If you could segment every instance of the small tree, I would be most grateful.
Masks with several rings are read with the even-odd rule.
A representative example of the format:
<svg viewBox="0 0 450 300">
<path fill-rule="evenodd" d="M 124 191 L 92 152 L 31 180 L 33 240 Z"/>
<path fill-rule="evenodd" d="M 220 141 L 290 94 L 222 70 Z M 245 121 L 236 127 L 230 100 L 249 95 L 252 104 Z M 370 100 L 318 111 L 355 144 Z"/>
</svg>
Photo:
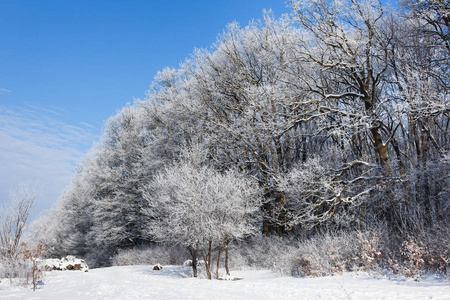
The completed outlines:
<svg viewBox="0 0 450 300">
<path fill-rule="evenodd" d="M 34 193 L 26 184 L 20 184 L 18 192 L 11 191 L 11 195 L 12 203 L 10 207 L 2 209 L 0 215 L 0 265 L 3 265 L 5 275 L 12 281 L 12 278 L 19 275 L 20 257 L 22 248 L 21 241 L 26 222 L 29 216 L 35 197 Z"/>
<path fill-rule="evenodd" d="M 254 215 L 259 211 L 260 201 L 257 184 L 251 180 L 234 171 L 229 171 L 222 174 L 207 166 L 202 166 L 197 163 L 183 161 L 167 168 L 155 177 L 154 181 L 149 184 L 144 194 L 150 205 L 149 214 L 153 220 L 149 225 L 149 234 L 156 240 L 160 242 L 175 242 L 185 245 L 190 249 L 192 256 L 193 277 L 197 277 L 196 261 L 198 252 L 200 252 L 205 262 L 205 267 L 208 279 L 211 279 L 211 265 L 212 251 L 215 246 L 224 246 L 226 250 L 230 241 L 257 232 L 257 220 Z"/>
<path fill-rule="evenodd" d="M 23 262 L 31 261 L 31 274 L 33 286 L 33 291 L 37 290 L 36 289 L 36 286 L 41 280 L 42 282 L 43 268 L 39 263 L 39 260 L 41 256 L 45 254 L 45 248 L 44 244 L 40 241 L 39 240 L 38 244 L 35 249 L 28 249 L 26 243 L 22 243 L 21 247 L 22 249 Z"/>
<path fill-rule="evenodd" d="M 208 198 L 215 202 L 215 209 L 213 213 L 216 224 L 214 225 L 218 234 L 218 245 L 219 251 L 217 263 L 217 278 L 218 274 L 221 248 L 225 251 L 225 264 L 226 274 L 230 275 L 228 264 L 228 254 L 229 244 L 234 240 L 241 239 L 250 234 L 254 234 L 258 229 L 255 223 L 257 220 L 256 215 L 259 210 L 259 189 L 256 183 L 238 172 L 231 170 L 222 174 L 218 173 L 209 178 L 207 190 L 209 194 Z"/>
</svg>

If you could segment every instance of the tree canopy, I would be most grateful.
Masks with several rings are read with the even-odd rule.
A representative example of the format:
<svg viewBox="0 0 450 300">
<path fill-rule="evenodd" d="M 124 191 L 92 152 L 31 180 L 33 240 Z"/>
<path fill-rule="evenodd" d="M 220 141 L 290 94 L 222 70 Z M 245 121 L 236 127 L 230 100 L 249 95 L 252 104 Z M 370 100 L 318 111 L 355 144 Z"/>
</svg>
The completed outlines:
<svg viewBox="0 0 450 300">
<path fill-rule="evenodd" d="M 46 233 L 52 237 L 46 239 L 56 253 L 91 255 L 105 261 L 116 250 L 164 240 L 176 241 L 208 253 L 208 243 L 243 237 L 253 231 L 258 222 L 263 234 L 306 236 L 329 230 L 355 230 L 385 223 L 397 234 L 406 234 L 424 226 L 434 226 L 449 219 L 449 91 L 448 2 L 436 0 L 406 2 L 401 10 L 388 9 L 376 0 L 297 1 L 291 0 L 292 13 L 276 19 L 267 11 L 260 20 L 243 27 L 233 23 L 219 37 L 211 50 L 198 49 L 177 69 L 168 68 L 158 72 L 146 98 L 124 108 L 107 122 L 102 139 L 80 166 L 72 184 L 62 196 L 52 215 L 59 227 Z M 201 163 L 185 160 L 186 150 L 200 146 L 205 151 Z M 259 189 L 263 200 L 254 202 L 253 194 Z M 104 249 L 99 255 L 96 247 Z"/>
</svg>

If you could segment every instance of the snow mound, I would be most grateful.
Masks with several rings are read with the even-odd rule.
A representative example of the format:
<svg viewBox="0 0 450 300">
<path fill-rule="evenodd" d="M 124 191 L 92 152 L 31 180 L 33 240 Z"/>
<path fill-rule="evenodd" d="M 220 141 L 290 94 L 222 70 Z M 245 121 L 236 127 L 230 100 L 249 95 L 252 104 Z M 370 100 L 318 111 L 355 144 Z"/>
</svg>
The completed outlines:
<svg viewBox="0 0 450 300">
<path fill-rule="evenodd" d="M 89 268 L 85 261 L 81 259 L 79 259 L 73 256 L 69 255 L 61 259 L 46 259 L 42 261 L 42 262 L 44 269 L 49 271 L 56 270 L 62 271 L 69 270 L 77 270 L 87 272 Z"/>
<path fill-rule="evenodd" d="M 183 264 L 183 266 L 192 266 L 192 262 L 193 264 L 192 260 L 188 259 L 190 260 L 186 260 Z M 203 266 L 205 265 L 205 261 L 203 260 L 197 260 L 197 266 Z"/>
<path fill-rule="evenodd" d="M 226 275 L 217 279 L 219 280 L 234 281 L 238 280 L 242 280 L 244 278 L 239 277 L 235 277 L 230 275 Z"/>
</svg>

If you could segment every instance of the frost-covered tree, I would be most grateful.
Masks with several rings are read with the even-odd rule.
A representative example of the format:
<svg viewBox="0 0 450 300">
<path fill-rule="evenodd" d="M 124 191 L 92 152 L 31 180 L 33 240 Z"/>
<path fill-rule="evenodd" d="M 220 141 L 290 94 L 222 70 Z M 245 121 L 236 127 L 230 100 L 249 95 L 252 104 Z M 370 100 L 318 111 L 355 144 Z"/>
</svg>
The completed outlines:
<svg viewBox="0 0 450 300">
<path fill-rule="evenodd" d="M 310 89 L 314 97 L 321 101 L 320 109 L 328 119 L 332 121 L 331 125 L 343 136 L 358 132 L 367 136 L 385 175 L 390 175 L 392 171 L 388 151 L 388 146 L 395 131 L 389 127 L 384 116 L 385 106 L 390 104 L 384 93 L 385 82 L 390 73 L 389 62 L 391 53 L 389 50 L 392 33 L 387 29 L 384 9 L 379 1 L 375 0 L 359 1 L 355 0 L 341 1 L 290 1 L 295 13 L 294 18 L 304 33 L 299 51 L 299 59 L 303 60 L 316 71 L 309 75 L 318 79 L 310 80 L 311 84 Z"/>
<path fill-rule="evenodd" d="M 379 181 L 384 177 L 379 174 L 377 165 L 371 165 L 363 161 L 353 161 L 338 169 L 333 168 L 334 158 L 327 154 L 308 159 L 306 163 L 300 163 L 278 179 L 279 189 L 286 191 L 286 195 L 290 200 L 288 210 L 289 229 L 293 229 L 300 224 L 302 229 L 308 230 L 323 222 L 328 222 L 340 229 L 361 229 L 360 224 L 369 221 L 370 215 L 361 215 L 359 210 L 368 203 L 366 199 L 370 199 L 370 194 L 383 188 L 383 183 Z M 344 175 L 353 168 L 359 168 L 365 171 L 361 176 L 349 179 Z"/>
<path fill-rule="evenodd" d="M 432 178 L 445 177 L 446 171 L 445 163 L 440 170 L 435 169 L 436 164 L 441 164 L 448 151 L 449 112 L 450 104 L 449 93 L 450 53 L 445 36 L 449 26 L 445 24 L 446 14 L 448 20 L 448 1 L 431 1 L 401 1 L 406 13 L 393 20 L 391 26 L 395 29 L 392 41 L 392 47 L 393 57 L 391 63 L 393 74 L 391 78 L 392 89 L 390 94 L 397 104 L 390 110 L 392 115 L 396 115 L 399 123 L 399 130 L 391 142 L 403 174 L 403 191 L 400 190 L 407 204 L 402 213 L 398 212 L 394 219 L 399 219 L 400 213 L 413 216 L 414 220 L 404 221 L 409 218 L 403 218 L 402 223 L 408 225 L 403 227 L 413 228 L 418 224 L 435 224 L 446 211 L 439 209 L 446 200 L 439 196 L 443 188 L 441 182 Z M 420 218 L 414 211 L 421 211 Z"/>
<path fill-rule="evenodd" d="M 93 160 L 93 151 L 91 155 L 87 156 L 79 166 L 69 186 L 64 190 L 57 203 L 49 212 L 32 223 L 32 233 L 30 236 L 31 241 L 35 243 L 39 241 L 44 242 L 46 249 L 46 256 L 56 258 L 61 258 L 67 255 L 73 255 L 85 258 L 91 258 L 89 254 L 101 252 L 94 249 L 95 245 L 91 234 L 93 227 L 93 205 L 94 185 L 95 179 L 89 176 L 91 168 L 95 167 Z"/>
<path fill-rule="evenodd" d="M 22 252 L 23 248 L 22 242 L 26 224 L 35 198 L 35 193 L 27 184 L 20 184 L 18 191 L 11 191 L 10 207 L 0 207 L 0 275 L 6 276 L 10 279 L 18 275 L 22 275 L 24 274 L 19 274 L 22 261 L 20 256 Z"/>
<path fill-rule="evenodd" d="M 264 232 L 275 230 L 281 233 L 279 223 L 283 222 L 282 210 L 287 206 L 283 193 L 277 190 L 273 180 L 277 175 L 286 171 L 298 159 L 305 144 L 298 137 L 298 132 L 302 130 L 301 119 L 306 118 L 312 113 L 310 108 L 299 109 L 298 104 L 305 96 L 301 85 L 296 79 L 301 69 L 296 67 L 291 46 L 295 43 L 297 31 L 290 27 L 290 20 L 286 16 L 276 21 L 268 12 L 263 22 L 254 22 L 244 28 L 234 23 L 229 25 L 226 32 L 220 36 L 211 52 L 204 50 L 196 51 L 192 57 L 183 64 L 180 71 L 183 75 L 183 82 L 176 88 L 172 88 L 171 99 L 185 108 L 185 112 L 195 117 L 199 126 L 195 126 L 196 136 L 207 145 L 213 158 L 210 163 L 219 169 L 226 169 L 230 167 L 236 167 L 257 177 L 264 190 L 266 200 L 264 206 L 265 215 Z"/>
<path fill-rule="evenodd" d="M 55 253 L 75 252 L 87 256 L 102 248 L 104 262 L 118 249 L 136 246 L 165 238 L 185 244 L 203 255 L 209 270 L 212 249 L 227 249 L 228 242 L 239 237 L 240 219 L 251 223 L 260 222 L 263 232 L 314 234 L 319 231 L 370 227 L 377 223 L 388 224 L 396 233 L 406 233 L 423 225 L 434 226 L 445 219 L 449 212 L 447 203 L 448 185 L 438 178 L 448 178 L 449 127 L 449 97 L 448 4 L 440 0 L 409 1 L 403 11 L 388 10 L 378 0 L 291 1 L 292 14 L 276 19 L 267 11 L 262 21 L 255 21 L 244 27 L 231 23 L 210 50 L 197 50 L 177 69 L 166 68 L 157 74 L 146 98 L 124 108 L 106 123 L 102 139 L 79 169 L 72 184 L 61 198 L 59 206 L 49 219 L 61 225 L 40 229 L 55 240 Z M 262 215 L 254 215 L 241 206 L 215 200 L 228 193 L 230 199 L 245 198 L 235 188 L 239 183 L 224 185 L 217 182 L 232 182 L 233 175 L 242 182 L 241 191 L 256 189 L 255 179 L 265 201 L 257 202 Z M 182 151 L 195 145 L 206 151 Z M 172 235 L 164 231 L 163 225 L 171 229 Z M 183 222 L 171 221 L 186 218 Z"/>
<path fill-rule="evenodd" d="M 146 221 L 143 211 L 147 206 L 142 196 L 140 189 L 152 176 L 155 162 L 149 149 L 152 141 L 152 119 L 141 105 L 124 107 L 116 116 L 107 121 L 102 140 L 96 147 L 96 152 L 86 171 L 86 176 L 90 178 L 91 190 L 91 198 L 93 222 L 91 235 L 94 240 L 95 244 L 103 248 L 110 248 L 113 253 L 116 249 L 139 245 L 146 242 L 143 231 Z"/>
<path fill-rule="evenodd" d="M 205 262 L 205 266 L 208 278 L 211 279 L 211 261 L 213 248 L 219 245 L 227 248 L 230 241 L 237 239 L 241 239 L 248 235 L 255 234 L 258 230 L 256 215 L 259 211 L 260 203 L 259 190 L 255 182 L 234 171 L 220 173 L 194 159 L 191 152 L 190 156 L 164 169 L 146 188 L 144 196 L 150 206 L 149 216 L 152 220 L 148 225 L 148 234 L 158 242 L 175 242 L 187 246 L 191 252 L 192 256 L 193 276 L 197 277 L 197 255 L 199 251 Z"/>
<path fill-rule="evenodd" d="M 54 230 L 48 229 L 40 225 L 37 229 L 48 243 L 49 255 L 63 256 L 68 255 L 76 255 L 87 258 L 92 265 L 107 264 L 110 256 L 114 254 L 117 249 L 130 247 L 149 242 L 142 231 L 147 221 L 143 211 L 146 205 L 140 190 L 144 183 L 148 182 L 159 162 L 149 149 L 152 139 L 151 129 L 153 120 L 149 115 L 148 107 L 137 104 L 133 106 L 127 106 L 107 122 L 102 139 L 91 151 L 84 161 L 80 164 L 71 184 L 61 196 L 56 207 L 46 218 L 59 225 Z"/>
<path fill-rule="evenodd" d="M 421 30 L 424 35 L 433 36 L 435 38 L 435 46 L 441 46 L 446 48 L 447 52 L 450 52 L 450 3 L 446 0 L 412 0 L 399 2 L 410 11 L 408 11 L 411 17 L 422 20 L 423 21 L 420 27 Z"/>
</svg>

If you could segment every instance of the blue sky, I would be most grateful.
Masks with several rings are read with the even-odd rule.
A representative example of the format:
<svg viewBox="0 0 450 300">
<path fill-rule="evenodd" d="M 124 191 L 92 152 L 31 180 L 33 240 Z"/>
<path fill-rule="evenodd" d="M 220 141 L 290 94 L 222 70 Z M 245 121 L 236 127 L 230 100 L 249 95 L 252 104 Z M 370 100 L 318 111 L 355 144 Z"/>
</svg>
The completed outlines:
<svg viewBox="0 0 450 300">
<path fill-rule="evenodd" d="M 15 189 L 21 181 L 36 185 L 37 199 L 32 215 L 32 219 L 53 205 L 62 191 L 69 183 L 78 162 L 99 138 L 104 121 L 127 103 L 137 98 L 143 98 L 157 71 L 167 67 L 176 67 L 196 48 L 210 47 L 229 22 L 237 21 L 244 26 L 251 20 L 261 18 L 263 9 L 272 9 L 276 16 L 290 12 L 283 0 L 239 0 L 161 1 L 39 0 L 0 0 L 0 205 L 7 203 L 10 188 Z"/>
</svg>

